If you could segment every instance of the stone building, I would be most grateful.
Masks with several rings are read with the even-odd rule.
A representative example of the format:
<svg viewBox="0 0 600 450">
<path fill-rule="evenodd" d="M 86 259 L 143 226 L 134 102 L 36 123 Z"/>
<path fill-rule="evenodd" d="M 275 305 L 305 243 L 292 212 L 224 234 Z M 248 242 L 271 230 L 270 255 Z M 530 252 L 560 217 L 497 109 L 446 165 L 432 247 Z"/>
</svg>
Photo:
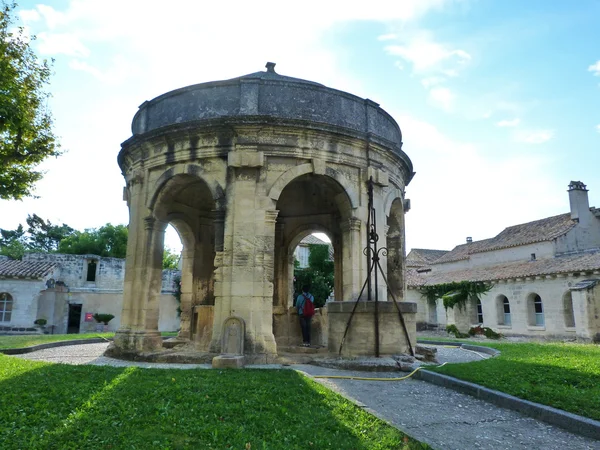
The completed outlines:
<svg viewBox="0 0 600 450">
<path fill-rule="evenodd" d="M 356 299 L 368 272 L 362 251 L 366 241 L 367 203 L 366 181 L 372 177 L 375 184 L 374 200 L 382 245 L 387 245 L 390 254 L 382 262 L 397 298 L 404 298 L 404 190 L 413 175 L 411 161 L 402 150 L 402 134 L 396 121 L 375 102 L 313 82 L 277 74 L 272 63 L 267 63 L 267 70 L 228 80 L 198 84 L 169 92 L 142 104 L 132 122 L 132 137 L 123 143 L 118 161 L 126 181 L 124 195 L 130 214 L 122 320 L 115 337 L 115 353 L 122 353 L 160 350 L 162 342 L 158 333 L 158 298 L 160 283 L 160 265 L 166 225 L 173 225 L 183 240 L 180 338 L 194 341 L 199 351 L 220 352 L 222 326 L 232 315 L 245 321 L 245 353 L 259 355 L 276 355 L 278 346 L 288 345 L 299 332 L 294 309 L 289 304 L 290 281 L 293 270 L 293 251 L 304 238 L 314 232 L 327 233 L 334 249 L 335 287 L 337 319 L 332 319 L 332 308 L 320 312 L 332 341 L 332 322 L 344 320 L 348 301 Z M 380 277 L 380 298 L 385 299 L 387 293 Z"/>
<path fill-rule="evenodd" d="M 589 207 L 588 192 L 584 183 L 573 181 L 568 186 L 570 212 L 536 221 L 509 227 L 493 238 L 477 241 L 471 239 L 449 251 L 413 249 L 407 257 L 408 298 L 418 303 L 418 323 L 433 325 L 455 324 L 463 332 L 478 324 L 492 328 L 506 335 L 555 336 L 589 339 L 600 338 L 600 286 L 596 286 L 600 278 L 600 209 Z M 419 286 L 465 281 L 485 281 L 493 286 L 489 292 L 469 301 L 464 309 L 445 310 L 440 299 L 433 306 L 419 294 Z"/>
<path fill-rule="evenodd" d="M 25 254 L 22 261 L 11 260 L 6 257 L 0 259 L 0 332 L 7 333 L 31 331 L 35 320 L 44 318 L 47 322 L 46 330 L 56 334 L 96 331 L 96 323 L 89 315 L 96 313 L 112 314 L 116 317 L 109 322 L 108 331 L 115 331 L 120 326 L 123 303 L 123 285 L 125 260 L 117 258 L 108 258 L 91 255 L 43 254 Z M 176 331 L 179 327 L 179 319 L 177 315 L 177 303 L 173 295 L 174 289 L 174 278 L 178 275 L 178 271 L 163 271 L 160 295 L 160 310 L 159 331 Z"/>
</svg>

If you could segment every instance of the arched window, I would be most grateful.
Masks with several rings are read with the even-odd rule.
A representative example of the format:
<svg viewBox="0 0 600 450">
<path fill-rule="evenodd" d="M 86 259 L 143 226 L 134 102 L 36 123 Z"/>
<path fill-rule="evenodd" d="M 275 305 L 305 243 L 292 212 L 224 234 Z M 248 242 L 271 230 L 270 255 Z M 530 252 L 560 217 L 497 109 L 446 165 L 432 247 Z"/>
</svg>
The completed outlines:
<svg viewBox="0 0 600 450">
<path fill-rule="evenodd" d="M 483 313 L 482 304 L 480 299 L 477 299 L 476 305 L 477 309 L 477 323 L 479 324 L 483 324 Z"/>
<path fill-rule="evenodd" d="M 0 322 L 10 322 L 11 318 L 12 308 L 13 304 L 13 300 L 11 295 L 7 293 L 0 293 Z"/>
<path fill-rule="evenodd" d="M 498 325 L 511 326 L 511 317 L 510 304 L 508 298 L 504 295 L 499 295 L 497 298 L 498 320 Z"/>
<path fill-rule="evenodd" d="M 529 325 L 534 326 L 545 326 L 543 304 L 541 297 L 537 294 L 533 293 L 529 295 L 528 300 Z"/>
<path fill-rule="evenodd" d="M 564 315 L 565 327 L 570 328 L 574 328 L 575 326 L 574 311 L 573 306 L 572 295 L 570 291 L 567 291 L 563 297 L 563 311 Z"/>
</svg>

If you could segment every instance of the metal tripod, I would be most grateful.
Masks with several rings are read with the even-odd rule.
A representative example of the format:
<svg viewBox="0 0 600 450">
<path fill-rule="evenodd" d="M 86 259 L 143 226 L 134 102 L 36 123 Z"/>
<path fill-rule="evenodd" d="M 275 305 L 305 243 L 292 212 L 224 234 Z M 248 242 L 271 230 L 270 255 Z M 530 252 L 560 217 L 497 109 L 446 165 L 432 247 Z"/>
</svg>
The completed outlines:
<svg viewBox="0 0 600 450">
<path fill-rule="evenodd" d="M 378 273 L 380 273 L 392 298 L 397 310 L 400 321 L 402 327 L 412 356 L 415 354 L 411 343 L 409 337 L 405 322 L 394 292 L 390 289 L 388 281 L 380 264 L 380 256 L 387 256 L 388 252 L 387 247 L 382 247 L 378 249 L 377 244 L 379 237 L 377 233 L 376 217 L 376 213 L 373 202 L 373 180 L 371 176 L 367 182 L 368 194 L 367 244 L 362 253 L 367 257 L 368 272 L 367 277 L 357 298 L 351 313 L 342 339 L 340 344 L 339 355 L 341 356 L 343 346 L 359 301 L 360 301 L 366 287 L 367 289 L 367 301 L 372 301 L 372 276 L 374 279 L 375 288 L 374 301 L 374 306 L 375 312 L 374 316 L 375 338 L 375 352 L 376 358 L 380 356 L 379 342 L 380 344 L 378 301 Z"/>
</svg>

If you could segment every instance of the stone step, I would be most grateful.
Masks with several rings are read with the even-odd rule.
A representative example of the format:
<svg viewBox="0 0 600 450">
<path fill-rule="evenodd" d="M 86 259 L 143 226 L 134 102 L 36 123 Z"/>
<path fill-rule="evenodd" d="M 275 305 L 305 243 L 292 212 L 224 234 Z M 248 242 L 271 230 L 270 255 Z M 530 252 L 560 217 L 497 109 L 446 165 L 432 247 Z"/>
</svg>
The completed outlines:
<svg viewBox="0 0 600 450">
<path fill-rule="evenodd" d="M 309 347 L 297 346 L 289 346 L 287 347 L 282 347 L 277 350 L 280 352 L 286 353 L 303 354 L 326 354 L 328 351 L 327 347 L 321 346 L 313 346 Z"/>
</svg>

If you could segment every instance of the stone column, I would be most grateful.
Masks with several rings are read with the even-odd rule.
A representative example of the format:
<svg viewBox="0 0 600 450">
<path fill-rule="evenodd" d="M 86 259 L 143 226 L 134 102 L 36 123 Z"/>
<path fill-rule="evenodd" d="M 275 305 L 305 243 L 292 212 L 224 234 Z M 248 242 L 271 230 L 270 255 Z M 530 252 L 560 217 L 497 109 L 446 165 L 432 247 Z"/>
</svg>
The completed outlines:
<svg viewBox="0 0 600 450">
<path fill-rule="evenodd" d="M 164 232 L 166 224 L 159 222 L 152 216 L 142 217 L 141 213 L 144 207 L 141 192 L 139 185 L 130 190 L 130 218 L 123 297 L 123 308 L 120 329 L 116 332 L 114 341 L 117 352 L 123 353 L 156 350 L 162 348 L 162 340 L 158 329 L 159 307 L 159 301 L 162 284 L 162 259 L 164 244 Z"/>
<path fill-rule="evenodd" d="M 584 286 L 571 290 L 577 338 L 592 339 L 600 342 L 600 285 L 592 281 L 588 284 L 580 283 Z"/>
<path fill-rule="evenodd" d="M 361 241 L 361 225 L 362 221 L 356 217 L 351 217 L 341 223 L 343 245 L 342 252 L 343 291 L 342 296 L 343 301 L 352 301 L 357 299 L 364 281 L 365 274 L 361 269 L 365 266 L 361 260 L 365 258 L 362 252 L 364 245 Z"/>
<path fill-rule="evenodd" d="M 230 316 L 234 315 L 243 318 L 246 325 L 245 352 L 257 354 L 276 354 L 276 346 L 272 328 L 273 300 L 273 280 L 274 268 L 273 261 L 275 230 L 275 223 L 278 211 L 267 209 L 273 202 L 258 190 L 260 183 L 259 172 L 264 163 L 264 155 L 254 147 L 238 146 L 235 151 L 231 151 L 228 156 L 229 173 L 223 252 L 217 252 L 216 260 L 218 268 L 215 278 L 215 313 L 211 350 L 220 352 L 220 340 L 223 323 Z"/>
</svg>

